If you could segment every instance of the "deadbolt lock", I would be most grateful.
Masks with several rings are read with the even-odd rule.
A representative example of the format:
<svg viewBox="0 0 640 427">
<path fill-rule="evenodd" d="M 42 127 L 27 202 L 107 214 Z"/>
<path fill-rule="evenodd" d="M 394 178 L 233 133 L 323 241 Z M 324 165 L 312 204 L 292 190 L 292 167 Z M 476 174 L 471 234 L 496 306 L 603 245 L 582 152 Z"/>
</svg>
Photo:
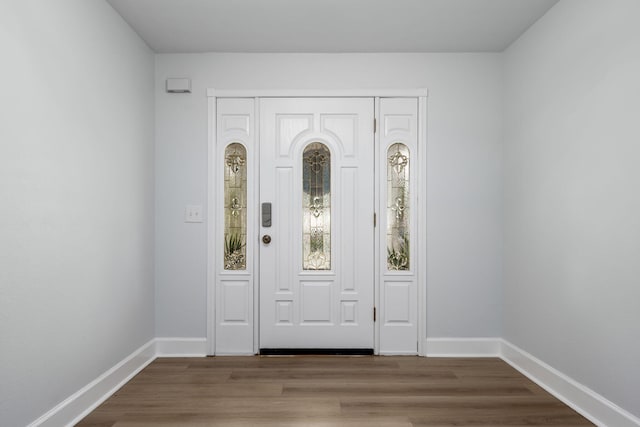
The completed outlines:
<svg viewBox="0 0 640 427">
<path fill-rule="evenodd" d="M 264 235 L 262 238 L 262 242 L 265 244 L 269 244 L 271 241 L 271 236 L 269 235 Z"/>
</svg>

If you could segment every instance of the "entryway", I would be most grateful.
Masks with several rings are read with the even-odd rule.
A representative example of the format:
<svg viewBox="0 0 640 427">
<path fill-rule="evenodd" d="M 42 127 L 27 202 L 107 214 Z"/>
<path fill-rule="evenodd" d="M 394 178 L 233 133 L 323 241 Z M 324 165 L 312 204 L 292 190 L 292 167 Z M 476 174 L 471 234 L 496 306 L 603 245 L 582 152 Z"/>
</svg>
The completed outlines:
<svg viewBox="0 0 640 427">
<path fill-rule="evenodd" d="M 417 237 L 424 225 L 419 192 L 424 189 L 419 180 L 424 147 L 420 147 L 420 103 L 427 101 L 417 96 L 387 97 L 365 96 L 224 96 L 211 90 L 209 103 L 211 115 L 209 232 L 210 296 L 208 300 L 210 353 L 218 355 L 310 350 L 389 354 L 419 354 L 422 304 L 418 284 L 424 269 L 424 246 Z"/>
</svg>

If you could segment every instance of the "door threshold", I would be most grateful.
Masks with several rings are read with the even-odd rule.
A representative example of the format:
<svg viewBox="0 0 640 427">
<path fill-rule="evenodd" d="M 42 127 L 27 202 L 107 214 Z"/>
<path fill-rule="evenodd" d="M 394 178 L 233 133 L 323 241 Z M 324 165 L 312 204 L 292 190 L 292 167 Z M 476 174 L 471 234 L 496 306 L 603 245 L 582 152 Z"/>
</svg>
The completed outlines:
<svg viewBox="0 0 640 427">
<path fill-rule="evenodd" d="M 366 356 L 373 355 L 374 353 L 373 349 L 367 348 L 261 348 L 259 354 L 264 356 L 281 355 L 339 355 L 362 356 Z"/>
</svg>

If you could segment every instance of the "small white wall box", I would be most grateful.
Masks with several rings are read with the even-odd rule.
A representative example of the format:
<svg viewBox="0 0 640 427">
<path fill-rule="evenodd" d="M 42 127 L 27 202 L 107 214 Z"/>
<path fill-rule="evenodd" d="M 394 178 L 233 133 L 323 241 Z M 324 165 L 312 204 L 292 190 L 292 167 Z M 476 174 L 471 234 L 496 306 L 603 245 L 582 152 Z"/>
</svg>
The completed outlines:
<svg viewBox="0 0 640 427">
<path fill-rule="evenodd" d="M 191 93 L 191 80 L 187 78 L 167 78 L 166 83 L 166 92 L 171 93 Z"/>
</svg>

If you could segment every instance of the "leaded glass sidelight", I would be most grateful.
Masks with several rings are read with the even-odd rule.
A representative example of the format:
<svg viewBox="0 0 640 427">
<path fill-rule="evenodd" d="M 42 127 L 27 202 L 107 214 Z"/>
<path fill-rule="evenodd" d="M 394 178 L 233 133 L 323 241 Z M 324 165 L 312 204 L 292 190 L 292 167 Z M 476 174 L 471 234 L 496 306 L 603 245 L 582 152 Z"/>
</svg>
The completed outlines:
<svg viewBox="0 0 640 427">
<path fill-rule="evenodd" d="M 247 216 L 246 212 L 247 200 L 247 184 L 246 149 L 241 143 L 231 143 L 225 148 L 224 167 L 224 270 L 246 270 L 246 250 Z"/>
<path fill-rule="evenodd" d="M 331 229 L 330 225 L 331 211 L 331 153 L 325 144 L 315 142 L 308 145 L 303 152 L 303 258 L 303 270 L 331 270 Z"/>
<path fill-rule="evenodd" d="M 410 213 L 409 204 L 409 177 L 409 151 L 406 145 L 399 143 L 394 143 L 389 147 L 387 156 L 387 270 L 409 270 L 410 258 L 409 217 Z"/>
</svg>

